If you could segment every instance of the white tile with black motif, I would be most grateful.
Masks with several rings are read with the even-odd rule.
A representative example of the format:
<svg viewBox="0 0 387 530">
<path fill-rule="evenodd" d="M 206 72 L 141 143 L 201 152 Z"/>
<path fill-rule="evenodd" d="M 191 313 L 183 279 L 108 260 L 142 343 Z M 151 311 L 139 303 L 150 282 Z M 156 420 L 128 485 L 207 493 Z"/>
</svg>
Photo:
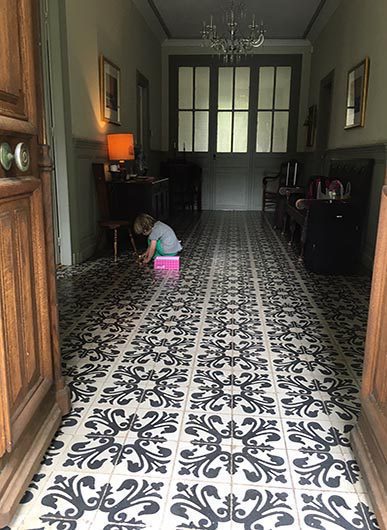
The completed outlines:
<svg viewBox="0 0 387 530">
<path fill-rule="evenodd" d="M 123 253 L 115 264 L 110 256 L 58 270 L 63 371 L 71 392 L 73 409 L 65 418 L 21 502 L 19 511 L 9 528 L 13 530 L 280 530 L 374 530 L 378 528 L 361 474 L 351 448 L 350 435 L 359 415 L 359 394 L 370 285 L 369 278 L 361 275 L 349 277 L 321 276 L 308 273 L 280 235 L 256 212 L 208 212 L 183 216 L 172 223 L 184 245 L 180 272 L 171 274 L 138 267 L 132 256 Z"/>
</svg>

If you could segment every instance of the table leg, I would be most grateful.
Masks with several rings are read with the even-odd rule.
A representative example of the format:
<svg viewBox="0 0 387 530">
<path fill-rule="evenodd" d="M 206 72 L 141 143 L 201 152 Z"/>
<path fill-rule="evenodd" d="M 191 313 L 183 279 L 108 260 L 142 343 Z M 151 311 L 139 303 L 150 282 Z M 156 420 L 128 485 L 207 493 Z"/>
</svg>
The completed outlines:
<svg viewBox="0 0 387 530">
<path fill-rule="evenodd" d="M 114 259 L 115 263 L 117 261 L 118 247 L 118 230 L 116 227 L 114 230 Z"/>
</svg>

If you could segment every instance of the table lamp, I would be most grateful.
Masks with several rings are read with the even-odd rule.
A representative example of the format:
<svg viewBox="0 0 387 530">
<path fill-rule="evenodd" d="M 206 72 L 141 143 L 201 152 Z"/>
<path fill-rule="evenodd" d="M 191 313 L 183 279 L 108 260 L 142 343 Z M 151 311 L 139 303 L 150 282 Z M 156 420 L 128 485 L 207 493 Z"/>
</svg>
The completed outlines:
<svg viewBox="0 0 387 530">
<path fill-rule="evenodd" d="M 108 156 L 110 161 L 118 163 L 117 167 L 117 171 L 112 170 L 112 173 L 117 172 L 121 177 L 125 178 L 128 172 L 125 166 L 125 161 L 131 161 L 135 159 L 134 146 L 134 135 L 131 133 L 118 133 L 116 134 L 108 134 L 107 138 Z"/>
</svg>

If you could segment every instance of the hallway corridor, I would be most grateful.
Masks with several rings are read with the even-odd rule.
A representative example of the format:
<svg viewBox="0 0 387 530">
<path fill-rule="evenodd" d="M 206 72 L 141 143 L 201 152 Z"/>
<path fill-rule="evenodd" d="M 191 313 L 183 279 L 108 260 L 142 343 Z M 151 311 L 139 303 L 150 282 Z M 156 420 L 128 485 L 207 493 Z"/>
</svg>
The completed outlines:
<svg viewBox="0 0 387 530">
<path fill-rule="evenodd" d="M 14 530 L 141 530 L 274 530 L 278 529 L 378 530 L 364 485 L 350 447 L 349 436 L 359 410 L 358 394 L 361 374 L 370 281 L 364 277 L 320 277 L 307 273 L 264 219 L 255 212 L 207 212 L 176 228 L 184 246 L 180 275 L 159 273 L 138 268 L 133 259 L 122 255 L 116 265 L 109 257 L 63 269 L 59 274 L 62 344 L 64 371 L 72 393 L 73 411 L 66 417 L 10 528 Z"/>
</svg>

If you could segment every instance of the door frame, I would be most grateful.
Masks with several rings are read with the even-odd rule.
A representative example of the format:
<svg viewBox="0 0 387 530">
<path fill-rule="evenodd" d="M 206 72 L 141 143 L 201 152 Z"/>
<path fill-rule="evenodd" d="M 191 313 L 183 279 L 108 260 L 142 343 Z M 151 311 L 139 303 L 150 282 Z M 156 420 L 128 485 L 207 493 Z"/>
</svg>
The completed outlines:
<svg viewBox="0 0 387 530">
<path fill-rule="evenodd" d="M 335 77 L 335 70 L 332 70 L 320 81 L 318 114 L 316 136 L 316 151 L 326 151 L 328 148 L 330 134 L 332 106 Z M 329 104 L 329 109 L 323 108 L 327 86 L 331 86 L 331 96 Z M 325 122 L 327 125 L 327 130 L 322 129 Z M 323 138 L 323 133 L 326 132 L 326 139 Z M 323 139 L 326 141 L 322 143 Z"/>
<path fill-rule="evenodd" d="M 145 156 L 145 160 L 149 162 L 150 154 L 151 137 L 150 124 L 150 89 L 149 80 L 138 70 L 136 70 L 136 97 L 137 119 L 137 141 L 136 143 L 140 144 L 139 139 L 140 141 L 139 135 L 141 127 L 140 122 L 141 117 L 140 115 L 139 98 L 138 87 L 142 87 L 146 91 L 145 110 L 146 117 L 145 122 L 145 130 L 143 131 L 144 137 L 144 145 L 141 146 Z"/>
<path fill-rule="evenodd" d="M 53 206 L 54 224 L 57 219 L 56 234 L 57 239 L 55 243 L 57 256 L 59 245 L 60 264 L 69 265 L 73 264 L 71 230 L 70 199 L 69 195 L 70 191 L 69 175 L 72 162 L 72 138 L 71 107 L 68 81 L 69 83 L 67 44 L 66 14 L 64 3 L 59 0 L 42 0 L 40 4 L 41 14 L 41 32 L 42 48 L 46 51 L 42 53 L 43 67 L 43 80 L 45 96 L 45 108 L 47 136 L 47 142 L 51 149 L 51 157 L 54 161 L 53 184 Z"/>
<path fill-rule="evenodd" d="M 382 195 L 375 255 L 367 331 L 365 347 L 365 353 L 360 400 L 361 400 L 361 413 L 357 424 L 352 434 L 352 444 L 355 455 L 363 474 L 376 514 L 381 530 L 387 529 L 387 510 L 386 501 L 387 479 L 386 471 L 387 449 L 387 382 L 386 378 L 387 362 L 387 321 L 385 309 L 387 305 L 387 184 L 382 188 Z"/>
<path fill-rule="evenodd" d="M 169 55 L 169 157 L 184 157 L 189 161 L 201 165 L 203 172 L 203 188 L 208 194 L 207 201 L 209 209 L 215 209 L 216 182 L 214 177 L 216 160 L 217 108 L 218 67 L 227 66 L 247 66 L 251 67 L 250 80 L 250 100 L 252 104 L 249 110 L 248 135 L 249 148 L 246 154 L 248 159 L 247 196 L 248 194 L 247 210 L 253 210 L 260 209 L 254 205 L 262 203 L 254 198 L 259 186 L 255 181 L 258 168 L 266 167 L 271 168 L 287 158 L 294 158 L 297 148 L 297 143 L 302 65 L 302 54 L 252 54 L 243 58 L 236 65 L 224 64 L 220 58 L 209 55 Z M 262 66 L 291 66 L 293 79 L 291 87 L 289 115 L 288 149 L 286 153 L 255 153 L 256 137 L 256 118 L 258 97 L 253 97 L 254 91 L 258 95 L 258 68 Z M 177 150 L 178 124 L 177 102 L 178 94 L 178 67 L 188 67 L 203 66 L 210 66 L 210 85 L 209 150 L 205 153 L 186 152 L 182 153 Z M 233 155 L 240 156 L 240 152 Z"/>
</svg>

